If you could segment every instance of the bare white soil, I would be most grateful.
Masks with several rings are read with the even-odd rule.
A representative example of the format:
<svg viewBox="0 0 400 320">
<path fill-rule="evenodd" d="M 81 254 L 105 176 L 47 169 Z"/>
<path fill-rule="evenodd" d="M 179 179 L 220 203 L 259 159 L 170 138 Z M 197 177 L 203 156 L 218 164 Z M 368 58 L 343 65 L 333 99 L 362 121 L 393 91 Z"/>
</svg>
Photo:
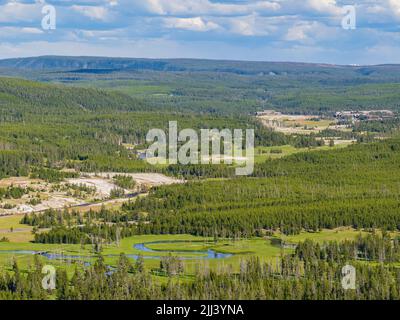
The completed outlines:
<svg viewBox="0 0 400 320">
<path fill-rule="evenodd" d="M 125 195 L 136 191 L 141 190 L 141 186 L 153 187 L 154 186 L 167 185 L 179 183 L 183 183 L 185 181 L 165 176 L 165 175 L 154 173 L 124 173 L 107 172 L 103 173 L 86 173 L 79 178 L 67 179 L 62 184 L 80 185 L 95 188 L 96 192 L 86 198 L 77 198 L 64 191 L 56 191 L 52 190 L 52 184 L 46 182 L 38 179 L 33 180 L 26 177 L 22 178 L 9 178 L 0 180 L 0 187 L 4 188 L 10 186 L 30 187 L 35 190 L 31 195 L 41 194 L 41 203 L 36 205 L 31 205 L 28 200 L 32 199 L 25 194 L 21 199 L 15 200 L 6 200 L 16 206 L 12 209 L 0 209 L 0 215 L 21 214 L 44 211 L 50 209 L 60 209 L 79 206 L 88 205 L 96 200 L 102 200 L 105 204 L 109 202 L 123 202 L 128 200 L 126 198 L 120 199 L 109 200 L 111 191 L 118 187 L 114 184 L 113 177 L 119 175 L 131 176 L 136 182 L 136 186 L 135 190 L 125 190 Z M 95 205 L 100 205 L 97 201 Z"/>
<path fill-rule="evenodd" d="M 182 180 L 156 173 L 128 173 L 106 172 L 101 173 L 87 173 L 86 175 L 93 177 L 99 177 L 108 179 L 112 179 L 115 176 L 119 175 L 132 177 L 138 184 L 147 184 L 151 186 L 168 185 L 179 183 L 184 183 L 184 180 Z"/>
<path fill-rule="evenodd" d="M 96 188 L 96 193 L 102 197 L 109 197 L 111 193 L 111 191 L 117 187 L 116 185 L 109 181 L 105 179 L 99 178 L 85 178 L 81 178 L 67 179 L 66 181 L 70 184 L 79 185 L 83 185 L 88 187 L 92 187 Z"/>
</svg>

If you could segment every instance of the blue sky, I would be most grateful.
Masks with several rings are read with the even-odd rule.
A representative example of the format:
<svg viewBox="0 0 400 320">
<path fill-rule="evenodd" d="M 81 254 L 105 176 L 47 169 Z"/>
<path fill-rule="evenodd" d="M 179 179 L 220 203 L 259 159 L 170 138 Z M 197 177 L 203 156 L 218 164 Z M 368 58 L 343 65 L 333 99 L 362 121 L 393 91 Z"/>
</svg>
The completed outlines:
<svg viewBox="0 0 400 320">
<path fill-rule="evenodd" d="M 83 55 L 164 58 L 194 58 L 315 62 L 341 64 L 363 64 L 400 63 L 400 0 L 364 0 L 352 1 L 330 0 L 141 0 L 64 0 L 53 1 L 37 0 L 0 0 L 0 58 L 46 55 Z M 42 8 L 47 3 L 57 8 L 57 30 L 47 31 L 41 28 Z M 347 5 L 355 5 L 357 20 L 355 30 L 343 30 L 341 22 L 346 13 L 343 8 Z"/>
</svg>

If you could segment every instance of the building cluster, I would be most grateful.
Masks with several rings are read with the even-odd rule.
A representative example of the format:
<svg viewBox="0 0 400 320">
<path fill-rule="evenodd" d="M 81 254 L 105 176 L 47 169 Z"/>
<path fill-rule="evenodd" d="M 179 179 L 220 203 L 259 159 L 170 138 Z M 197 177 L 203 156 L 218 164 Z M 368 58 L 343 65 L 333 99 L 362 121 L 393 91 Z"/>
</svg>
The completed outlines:
<svg viewBox="0 0 400 320">
<path fill-rule="evenodd" d="M 335 114 L 335 118 L 339 120 L 337 121 L 344 122 L 354 122 L 352 123 L 359 121 L 380 121 L 382 120 L 394 118 L 395 116 L 394 112 L 389 110 L 370 110 L 368 111 L 344 111 L 336 112 Z"/>
</svg>

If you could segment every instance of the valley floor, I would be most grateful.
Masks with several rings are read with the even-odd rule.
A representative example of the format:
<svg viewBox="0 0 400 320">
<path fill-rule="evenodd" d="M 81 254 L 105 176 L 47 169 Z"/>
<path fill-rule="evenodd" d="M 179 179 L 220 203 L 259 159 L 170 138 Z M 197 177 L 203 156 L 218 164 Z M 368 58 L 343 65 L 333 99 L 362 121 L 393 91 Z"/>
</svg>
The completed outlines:
<svg viewBox="0 0 400 320">
<path fill-rule="evenodd" d="M 162 257 L 175 256 L 183 262 L 186 277 L 192 275 L 199 266 L 211 268 L 216 270 L 228 266 L 235 272 L 239 271 L 241 261 L 251 257 L 256 257 L 265 262 L 273 264 L 277 264 L 282 256 L 294 252 L 297 243 L 310 239 L 318 243 L 337 241 L 354 240 L 359 234 L 366 235 L 366 231 L 360 231 L 349 228 L 332 229 L 314 233 L 304 232 L 299 235 L 287 236 L 277 233 L 270 237 L 245 239 L 215 239 L 185 235 L 145 235 L 129 237 L 121 240 L 119 244 L 104 245 L 101 252 L 107 265 L 115 269 L 120 254 L 123 253 L 134 263 L 139 257 L 143 257 L 146 269 L 155 271 L 159 268 Z M 51 264 L 64 267 L 71 272 L 78 266 L 84 268 L 94 263 L 97 258 L 91 245 L 63 244 L 41 244 L 29 242 L 31 228 L 19 224 L 17 216 L 0 218 L 0 237 L 4 235 L 10 237 L 11 241 L 0 243 L 0 269 L 10 270 L 14 261 L 17 260 L 22 269 L 28 269 L 33 262 L 33 255 L 38 255 L 44 264 Z M 9 228 L 14 228 L 14 232 L 4 231 Z M 398 237 L 398 233 L 392 235 Z"/>
</svg>

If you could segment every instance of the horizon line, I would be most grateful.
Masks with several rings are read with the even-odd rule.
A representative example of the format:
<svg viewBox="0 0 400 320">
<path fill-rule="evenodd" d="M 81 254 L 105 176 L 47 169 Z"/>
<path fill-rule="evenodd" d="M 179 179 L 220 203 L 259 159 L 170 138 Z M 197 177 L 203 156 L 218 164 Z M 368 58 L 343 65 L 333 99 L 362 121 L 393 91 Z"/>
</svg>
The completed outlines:
<svg viewBox="0 0 400 320">
<path fill-rule="evenodd" d="M 115 59 L 121 59 L 144 60 L 167 60 L 171 61 L 176 60 L 208 61 L 235 62 L 262 63 L 277 63 L 298 64 L 321 65 L 325 66 L 348 67 L 362 67 L 381 66 L 400 65 L 400 63 L 389 63 L 367 64 L 340 64 L 324 62 L 317 62 L 291 61 L 284 61 L 262 60 L 250 60 L 232 59 L 210 58 L 188 58 L 182 57 L 166 58 L 144 57 L 137 57 L 115 56 L 105 56 L 101 55 L 97 56 L 89 55 L 88 56 L 82 55 L 53 55 L 49 55 L 27 56 L 26 57 L 0 58 L 0 61 L 15 60 L 45 58 L 92 58 Z"/>
</svg>

